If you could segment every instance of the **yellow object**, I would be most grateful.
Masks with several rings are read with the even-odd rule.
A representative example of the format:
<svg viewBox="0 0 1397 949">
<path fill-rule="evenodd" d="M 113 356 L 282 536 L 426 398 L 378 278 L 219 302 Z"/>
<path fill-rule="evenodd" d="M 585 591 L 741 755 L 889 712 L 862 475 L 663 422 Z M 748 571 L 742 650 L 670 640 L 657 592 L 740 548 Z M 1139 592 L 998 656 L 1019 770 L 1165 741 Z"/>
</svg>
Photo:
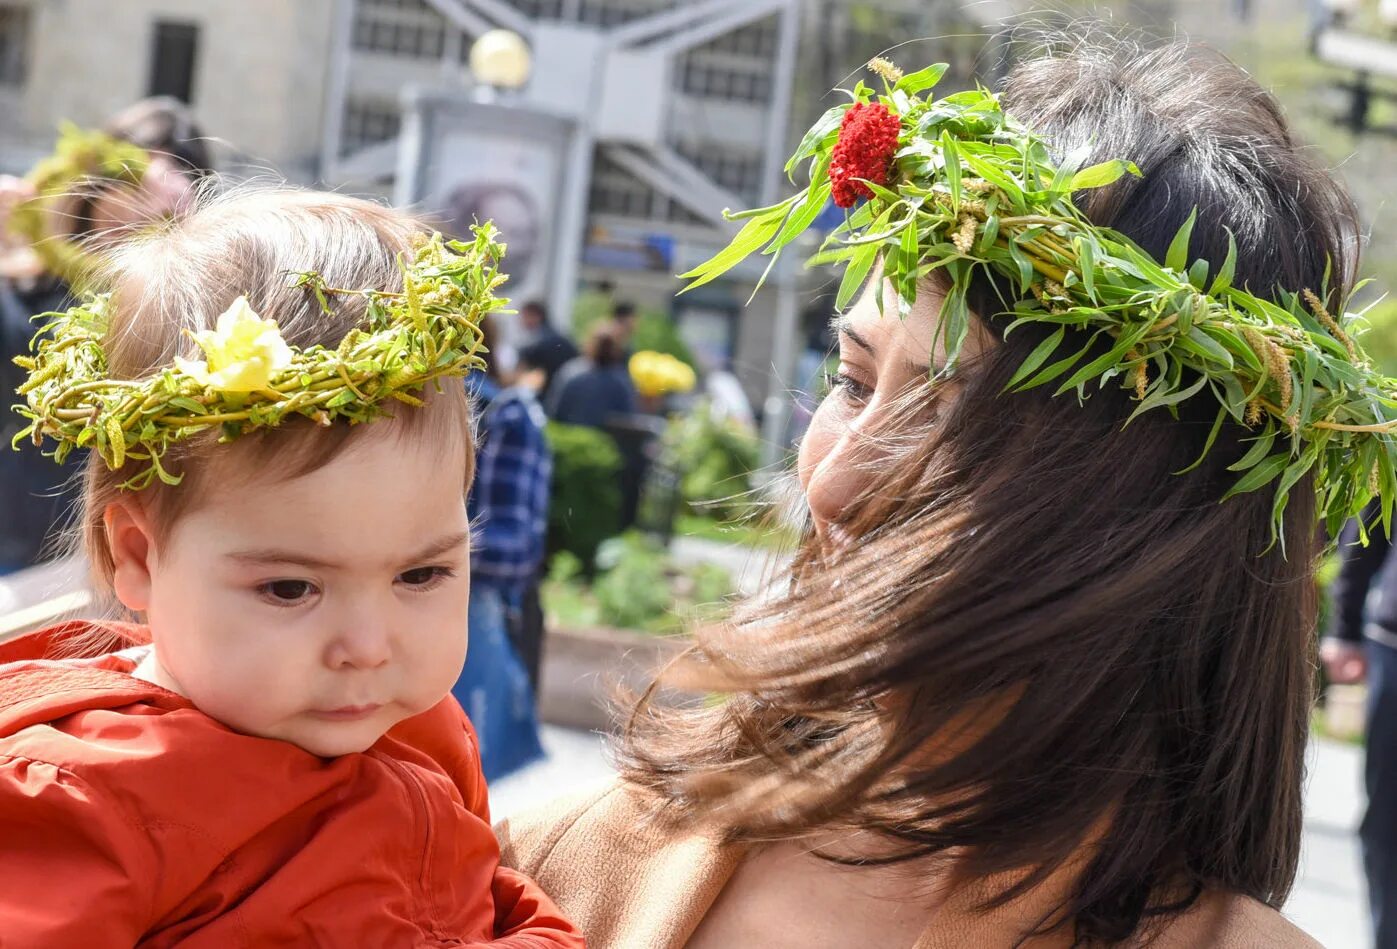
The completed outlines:
<svg viewBox="0 0 1397 949">
<path fill-rule="evenodd" d="M 655 397 L 691 391 L 696 386 L 696 377 L 692 367 L 670 354 L 647 350 L 636 352 L 631 358 L 628 365 L 629 372 L 636 389 L 642 396 Z"/>
<path fill-rule="evenodd" d="M 210 389 L 226 392 L 251 392 L 269 388 L 274 373 L 290 367 L 294 354 L 282 337 L 276 321 L 261 319 L 249 304 L 245 296 L 241 296 L 218 318 L 215 330 L 193 334 L 193 338 L 206 355 L 206 360 L 192 360 L 176 357 L 175 364 L 179 370 Z"/>
</svg>

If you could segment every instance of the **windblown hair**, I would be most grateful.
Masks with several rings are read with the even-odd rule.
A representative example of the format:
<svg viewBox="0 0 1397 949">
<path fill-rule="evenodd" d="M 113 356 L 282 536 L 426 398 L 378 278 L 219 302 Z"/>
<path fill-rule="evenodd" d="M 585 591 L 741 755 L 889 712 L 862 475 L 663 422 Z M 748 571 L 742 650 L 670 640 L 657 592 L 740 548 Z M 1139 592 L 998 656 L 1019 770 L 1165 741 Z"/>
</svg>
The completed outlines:
<svg viewBox="0 0 1397 949">
<path fill-rule="evenodd" d="M 366 317 L 363 299 L 343 294 L 327 295 L 328 314 L 308 289 L 295 286 L 295 273 L 317 271 L 329 287 L 391 291 L 402 289 L 401 261 L 425 227 L 405 214 L 365 201 L 329 193 L 267 188 L 243 189 L 216 196 L 207 191 L 201 208 L 122 244 L 112 252 L 97 286 L 112 293 L 112 322 L 105 348 L 112 378 L 139 378 L 172 364 L 174 357 L 203 358 L 189 334 L 213 328 L 219 316 L 242 294 L 262 318 L 276 320 L 287 343 L 302 349 L 317 345 L 333 348 Z M 177 487 L 156 483 L 136 493 L 121 490 L 131 471 L 110 471 L 95 452 L 89 456 L 78 521 L 81 537 L 99 586 L 110 586 L 112 567 L 103 521 L 107 506 L 125 496 L 150 511 L 157 535 L 166 535 L 180 514 L 187 511 L 222 478 L 257 476 L 275 480 L 300 476 L 330 461 L 367 431 L 417 439 L 440 447 L 444 455 L 464 449 L 464 491 L 473 473 L 470 408 L 461 382 L 448 379 L 438 391 L 428 387 L 425 408 L 395 407 L 393 418 L 362 426 L 336 424 L 326 429 L 296 415 L 276 429 L 255 429 L 224 445 L 214 431 L 173 444 L 163 458 L 183 480 Z"/>
<path fill-rule="evenodd" d="M 950 395 L 920 382 L 877 429 L 863 433 L 868 470 L 839 524 L 855 542 L 831 555 L 809 534 L 798 554 L 788 591 L 721 626 L 698 630 L 682 683 L 723 694 L 722 702 L 675 708 L 658 700 L 658 685 L 635 707 L 620 747 L 625 778 L 654 792 L 659 819 L 707 818 L 734 841 L 785 839 L 828 827 L 870 830 L 890 842 L 889 862 L 953 852 L 959 880 L 1009 880 L 982 905 L 991 912 L 1064 868 L 1072 868 L 1070 893 L 1039 927 L 1071 926 L 1079 944 L 1110 943 L 1160 928 L 1209 889 L 1244 894 L 1278 907 L 1292 886 L 1300 846 L 1302 759 L 1311 699 L 1317 529 L 1310 484 L 1293 489 L 1279 544 L 1270 547 L 1273 495 L 1263 490 L 1219 502 L 1238 474 L 1225 470 L 1248 448 L 1243 426 L 1224 427 L 1214 448 L 1193 471 L 1213 421 L 1213 408 L 1149 413 L 1122 427 L 1134 404 L 1129 390 L 1109 384 L 1082 402 L 1043 388 L 1007 395 L 1005 384 L 1047 332 L 1028 326 L 1003 339 L 1009 286 L 973 286 L 972 305 L 993 343 L 959 369 Z M 1259 295 L 1320 285 L 1346 292 L 1355 268 L 1357 217 L 1346 193 L 1300 154 L 1274 100 L 1231 63 L 1176 45 L 1154 50 L 1094 44 L 1060 49 L 1016 68 L 1001 94 L 1005 109 L 1081 164 L 1127 157 L 1144 173 L 1081 197 L 1094 222 L 1120 230 L 1158 258 L 1195 206 L 1194 255 L 1222 265 L 1229 231 L 1238 239 L 1237 281 Z"/>
</svg>

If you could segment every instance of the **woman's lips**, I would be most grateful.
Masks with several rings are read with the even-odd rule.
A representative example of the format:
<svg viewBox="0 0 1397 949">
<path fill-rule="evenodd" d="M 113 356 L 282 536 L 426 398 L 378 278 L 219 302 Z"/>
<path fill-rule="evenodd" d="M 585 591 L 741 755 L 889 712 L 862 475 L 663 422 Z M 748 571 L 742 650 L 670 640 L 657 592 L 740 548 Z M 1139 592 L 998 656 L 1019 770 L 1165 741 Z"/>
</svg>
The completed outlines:
<svg viewBox="0 0 1397 949">
<path fill-rule="evenodd" d="M 367 704 L 365 705 L 346 706 L 327 710 L 312 710 L 311 715 L 318 718 L 333 721 L 355 721 L 369 717 L 383 706 L 376 704 Z"/>
</svg>

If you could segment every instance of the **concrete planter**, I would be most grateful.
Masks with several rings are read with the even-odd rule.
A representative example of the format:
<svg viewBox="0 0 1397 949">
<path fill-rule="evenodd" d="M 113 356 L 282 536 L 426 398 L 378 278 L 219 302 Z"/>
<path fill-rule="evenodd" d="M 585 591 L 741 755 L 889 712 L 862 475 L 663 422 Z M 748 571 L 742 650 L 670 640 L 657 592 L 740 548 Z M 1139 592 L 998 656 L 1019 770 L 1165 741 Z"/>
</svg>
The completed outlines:
<svg viewBox="0 0 1397 949">
<path fill-rule="evenodd" d="M 610 703 L 618 688 L 637 694 L 648 685 L 656 672 L 681 652 L 689 642 L 686 637 L 668 637 L 615 628 L 597 627 L 581 629 L 554 628 L 549 630 L 544 645 L 539 702 L 540 715 L 545 722 L 569 727 L 596 730 L 609 730 L 614 722 Z"/>
</svg>

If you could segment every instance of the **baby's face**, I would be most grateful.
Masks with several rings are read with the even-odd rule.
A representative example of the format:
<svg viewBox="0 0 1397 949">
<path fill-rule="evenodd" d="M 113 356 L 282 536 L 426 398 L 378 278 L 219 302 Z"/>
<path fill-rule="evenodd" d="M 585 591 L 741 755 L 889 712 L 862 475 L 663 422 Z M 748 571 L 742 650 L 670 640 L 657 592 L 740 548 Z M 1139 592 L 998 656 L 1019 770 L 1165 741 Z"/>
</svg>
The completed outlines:
<svg viewBox="0 0 1397 949">
<path fill-rule="evenodd" d="M 228 478 L 175 524 L 166 542 L 151 554 L 148 618 L 155 645 L 153 676 L 142 674 L 184 695 L 208 715 L 244 733 L 289 741 L 316 755 L 333 756 L 366 750 L 397 722 L 426 710 L 448 695 L 466 655 L 469 582 L 469 527 L 463 493 L 463 447 L 444 450 L 387 432 L 367 434 L 325 466 L 303 477 L 281 482 Z"/>
</svg>

